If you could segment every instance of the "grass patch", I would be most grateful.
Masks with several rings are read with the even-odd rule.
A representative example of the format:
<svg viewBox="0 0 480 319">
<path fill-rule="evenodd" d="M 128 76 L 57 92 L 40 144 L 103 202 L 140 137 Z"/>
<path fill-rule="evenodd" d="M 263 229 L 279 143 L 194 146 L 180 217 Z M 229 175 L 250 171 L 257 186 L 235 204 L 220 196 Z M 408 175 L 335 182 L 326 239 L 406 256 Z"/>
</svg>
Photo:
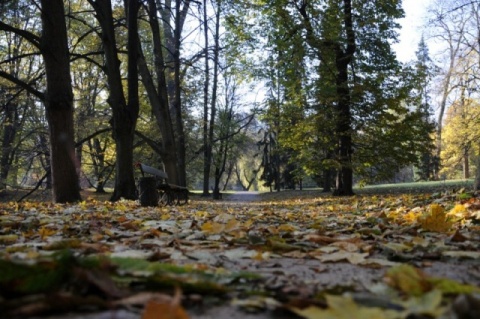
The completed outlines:
<svg viewBox="0 0 480 319">
<path fill-rule="evenodd" d="M 359 193 L 422 193 L 445 192 L 447 191 L 456 192 L 461 189 L 464 189 L 468 191 L 473 189 L 474 179 L 462 179 L 460 180 L 455 180 L 433 181 L 422 182 L 400 183 L 392 184 L 370 185 L 363 187 L 355 187 L 355 191 Z"/>
</svg>

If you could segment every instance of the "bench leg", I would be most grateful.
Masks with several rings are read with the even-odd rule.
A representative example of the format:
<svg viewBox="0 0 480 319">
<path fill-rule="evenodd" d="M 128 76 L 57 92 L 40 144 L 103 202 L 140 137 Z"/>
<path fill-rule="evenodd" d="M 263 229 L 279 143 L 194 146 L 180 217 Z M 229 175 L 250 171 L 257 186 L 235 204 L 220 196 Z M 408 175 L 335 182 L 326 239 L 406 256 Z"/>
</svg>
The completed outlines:
<svg viewBox="0 0 480 319">
<path fill-rule="evenodd" d="M 143 177 L 139 180 L 138 187 L 138 196 L 141 206 L 156 206 L 158 201 L 156 187 L 156 182 L 155 178 L 151 177 Z"/>
<path fill-rule="evenodd" d="M 168 199 L 168 205 L 172 206 L 176 205 L 176 198 L 175 193 L 170 190 L 169 190 L 167 191 L 166 191 Z"/>
<path fill-rule="evenodd" d="M 178 203 L 179 205 L 183 205 L 188 204 L 188 191 L 186 190 L 184 190 L 178 193 Z"/>
<path fill-rule="evenodd" d="M 170 201 L 169 196 L 167 191 L 163 190 L 158 190 L 158 195 L 159 193 L 158 200 L 158 204 L 162 206 L 165 206 L 170 205 Z"/>
</svg>

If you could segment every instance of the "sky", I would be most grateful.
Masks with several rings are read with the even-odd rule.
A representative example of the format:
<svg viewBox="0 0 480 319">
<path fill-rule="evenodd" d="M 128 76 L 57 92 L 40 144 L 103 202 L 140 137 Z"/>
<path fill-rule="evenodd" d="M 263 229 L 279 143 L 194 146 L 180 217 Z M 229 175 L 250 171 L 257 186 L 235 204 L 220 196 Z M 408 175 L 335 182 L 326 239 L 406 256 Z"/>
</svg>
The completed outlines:
<svg viewBox="0 0 480 319">
<path fill-rule="evenodd" d="M 417 51 L 418 45 L 422 35 L 422 26 L 425 22 L 425 16 L 427 12 L 427 7 L 433 0 L 403 0 L 403 7 L 405 11 L 405 17 L 399 21 L 402 26 L 399 39 L 400 43 L 392 45 L 397 53 L 398 59 L 403 62 L 407 62 L 415 59 L 415 51 Z"/>
</svg>

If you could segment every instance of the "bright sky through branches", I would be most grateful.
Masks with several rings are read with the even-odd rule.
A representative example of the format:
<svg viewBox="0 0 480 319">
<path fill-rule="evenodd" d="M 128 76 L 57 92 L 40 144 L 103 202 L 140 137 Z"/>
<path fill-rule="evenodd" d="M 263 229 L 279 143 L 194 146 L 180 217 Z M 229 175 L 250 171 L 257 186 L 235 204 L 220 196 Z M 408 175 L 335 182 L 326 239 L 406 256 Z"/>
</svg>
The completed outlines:
<svg viewBox="0 0 480 319">
<path fill-rule="evenodd" d="M 398 59 L 403 62 L 407 62 L 415 59 L 415 52 L 418 48 L 418 44 L 422 35 L 422 30 L 425 23 L 428 5 L 433 1 L 431 0 L 403 0 L 403 7 L 405 11 L 405 18 L 399 21 L 402 26 L 399 39 L 400 43 L 394 45 L 393 47 L 397 53 Z"/>
</svg>

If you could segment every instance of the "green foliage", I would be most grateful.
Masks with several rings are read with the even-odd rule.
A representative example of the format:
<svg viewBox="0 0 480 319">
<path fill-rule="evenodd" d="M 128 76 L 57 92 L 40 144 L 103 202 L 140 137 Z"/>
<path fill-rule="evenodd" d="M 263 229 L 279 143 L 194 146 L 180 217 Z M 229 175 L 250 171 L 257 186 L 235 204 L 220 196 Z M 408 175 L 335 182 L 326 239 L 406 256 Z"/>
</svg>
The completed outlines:
<svg viewBox="0 0 480 319">
<path fill-rule="evenodd" d="M 441 155 L 442 163 L 442 172 L 449 177 L 456 176 L 458 171 L 462 169 L 462 164 L 465 165 L 465 160 L 468 161 L 475 159 L 480 155 L 478 147 L 480 140 L 480 106 L 477 101 L 470 99 L 464 99 L 453 104 L 449 109 L 443 131 L 442 138 L 442 144 L 443 146 Z"/>
<path fill-rule="evenodd" d="M 263 3 L 259 11 L 260 2 L 247 3 L 238 1 L 235 8 L 243 13 L 229 19 L 232 34 L 241 34 L 250 44 L 243 49 L 252 52 L 252 47 L 268 52 L 268 55 L 258 54 L 261 59 L 258 64 L 263 67 L 257 74 L 265 80 L 269 89 L 266 99 L 266 109 L 262 118 L 275 138 L 275 156 L 288 157 L 290 162 L 299 164 L 302 170 L 312 175 L 320 175 L 324 170 L 340 168 L 340 159 L 333 156 L 338 146 L 335 122 L 338 115 L 334 110 L 337 100 L 336 50 L 344 50 L 348 43 L 343 24 L 343 1 L 323 1 L 306 3 L 304 8 L 313 27 L 311 34 L 300 14 L 301 9 L 286 1 L 279 0 Z M 380 180 L 391 177 L 400 167 L 418 162 L 418 152 L 431 148 L 432 123 L 426 120 L 429 114 L 418 107 L 416 101 L 426 98 L 413 92 L 414 84 L 425 78 L 426 70 L 419 67 L 419 75 L 397 62 L 390 46 L 391 41 L 397 38 L 398 19 L 404 16 L 400 1 L 379 1 L 375 2 L 353 2 L 354 22 L 353 26 L 356 38 L 356 51 L 349 83 L 351 89 L 352 135 L 354 146 L 352 165 L 355 173 L 366 181 Z M 268 185 L 274 180 L 268 170 L 263 173 Z M 264 40 L 255 41 L 254 33 L 264 35 Z M 251 23 L 240 23 L 242 16 Z"/>
</svg>

